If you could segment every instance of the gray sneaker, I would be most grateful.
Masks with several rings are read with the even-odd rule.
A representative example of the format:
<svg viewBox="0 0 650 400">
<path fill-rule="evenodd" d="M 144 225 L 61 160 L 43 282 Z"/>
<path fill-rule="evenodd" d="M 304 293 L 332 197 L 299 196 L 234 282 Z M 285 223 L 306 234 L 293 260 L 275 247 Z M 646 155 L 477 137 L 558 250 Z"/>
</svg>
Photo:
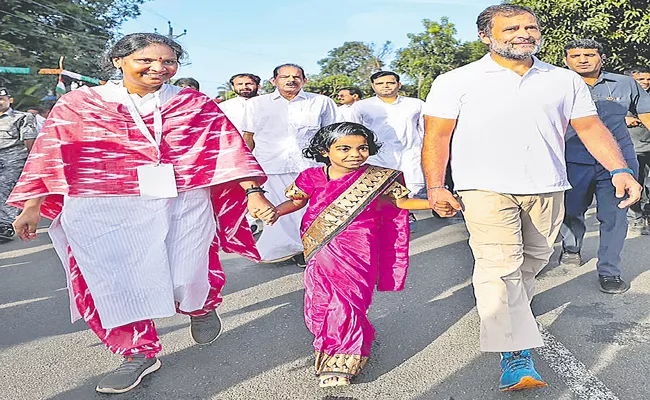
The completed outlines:
<svg viewBox="0 0 650 400">
<path fill-rule="evenodd" d="M 195 317 L 190 315 L 190 333 L 193 340 L 198 344 L 204 345 L 209 344 L 216 340 L 220 335 L 222 331 L 222 322 L 216 310 L 213 310 L 206 315 Z"/>
<path fill-rule="evenodd" d="M 641 219 L 641 220 L 633 222 L 632 221 L 629 225 L 628 230 L 631 234 L 640 235 L 650 235 L 650 230 L 647 225 L 645 219 Z"/>
<path fill-rule="evenodd" d="M 580 253 L 572 253 L 567 251 L 563 251 L 560 256 L 559 262 L 561 266 L 570 267 L 580 267 L 582 264 L 582 259 Z"/>
<path fill-rule="evenodd" d="M 161 362 L 156 358 L 147 358 L 142 354 L 125 357 L 121 365 L 114 371 L 102 378 L 96 387 L 96 391 L 100 393 L 111 393 L 115 394 L 127 392 L 139 385 L 143 377 L 157 370 L 161 367 Z"/>
</svg>

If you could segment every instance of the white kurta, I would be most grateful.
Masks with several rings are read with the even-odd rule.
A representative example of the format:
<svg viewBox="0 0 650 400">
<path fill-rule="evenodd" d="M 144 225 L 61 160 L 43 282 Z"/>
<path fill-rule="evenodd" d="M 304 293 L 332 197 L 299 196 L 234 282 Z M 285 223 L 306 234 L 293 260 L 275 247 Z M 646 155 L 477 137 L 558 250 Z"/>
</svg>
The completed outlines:
<svg viewBox="0 0 650 400">
<path fill-rule="evenodd" d="M 55 220 L 49 230 L 55 248 L 69 276 L 68 246 L 69 245 L 92 295 L 104 328 L 108 329 L 137 321 L 175 315 L 177 302 L 182 311 L 193 311 L 202 308 L 209 292 L 208 274 L 209 248 L 215 237 L 216 228 L 209 187 L 179 193 L 179 197 L 168 199 L 147 199 L 132 196 L 102 197 L 65 197 L 62 212 Z M 124 89 L 120 83 L 110 82 L 95 89 L 105 100 L 123 102 Z M 143 97 L 131 95 L 139 112 L 144 115 L 155 108 L 155 97 L 150 94 Z M 158 93 L 162 104 L 169 100 L 181 89 L 165 84 Z M 68 276 L 71 312 L 73 321 L 79 317 Z"/>
<path fill-rule="evenodd" d="M 224 113 L 232 123 L 239 132 L 243 135 L 242 131 L 244 119 L 244 112 L 247 99 L 240 96 L 223 102 L 218 104 L 219 107 Z"/>
<path fill-rule="evenodd" d="M 421 154 L 423 142 L 424 128 L 422 109 L 424 102 L 418 99 L 400 96 L 394 103 L 387 103 L 376 97 L 365 99 L 355 103 L 352 107 L 355 117 L 354 122 L 359 122 L 375 132 L 378 140 L 383 145 L 378 154 L 369 158 L 368 163 L 402 171 L 404 175 L 406 186 L 411 191 L 411 195 L 415 195 L 424 188 L 425 182 L 421 164 Z"/>
<path fill-rule="evenodd" d="M 277 204 L 286 201 L 285 190 L 295 179 L 300 172 L 318 164 L 303 157 L 302 151 L 320 128 L 343 120 L 334 101 L 326 96 L 301 91 L 293 100 L 286 100 L 277 90 L 272 93 L 259 96 L 246 101 L 243 130 L 254 134 L 255 145 L 254 154 L 269 178 L 263 186 L 268 192 L 267 197 L 272 203 Z M 303 251 L 299 233 L 301 219 L 304 212 L 295 212 L 281 218 L 271 227 L 266 226 L 256 245 L 263 261 L 272 261 L 294 255 Z"/>
<path fill-rule="evenodd" d="M 349 122 L 356 122 L 352 106 L 354 105 L 352 104 L 344 104 L 338 107 L 338 111 L 341 115 L 344 121 Z"/>
<path fill-rule="evenodd" d="M 299 229 L 304 214 L 307 209 L 302 209 L 281 217 L 271 226 L 266 225 L 257 242 L 256 246 L 261 256 L 263 261 L 268 262 L 278 261 L 287 257 L 295 255 L 304 251 Z M 288 173 L 286 174 L 276 174 L 267 176 L 267 180 L 263 186 L 267 192 L 266 197 L 272 203 L 277 205 L 287 200 L 284 194 L 285 190 L 295 181 L 299 174 L 297 173 Z"/>
</svg>

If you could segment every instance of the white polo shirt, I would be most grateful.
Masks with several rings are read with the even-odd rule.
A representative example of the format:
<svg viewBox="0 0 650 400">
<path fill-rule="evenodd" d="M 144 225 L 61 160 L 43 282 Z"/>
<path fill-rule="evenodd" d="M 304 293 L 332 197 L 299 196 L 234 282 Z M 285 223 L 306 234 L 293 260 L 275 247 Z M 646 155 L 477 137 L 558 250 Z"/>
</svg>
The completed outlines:
<svg viewBox="0 0 650 400">
<path fill-rule="evenodd" d="M 586 84 L 580 76 L 574 72 L 545 63 L 535 58 L 532 68 L 523 76 L 499 65 L 488 54 L 479 60 L 439 76 L 434 82 L 425 104 L 424 114 L 434 117 L 457 120 L 451 146 L 451 165 L 455 188 L 459 190 L 484 190 L 512 194 L 539 194 L 568 190 L 570 186 L 567 178 L 565 160 L 565 134 L 571 119 L 597 115 L 597 111 Z"/>
<path fill-rule="evenodd" d="M 219 107 L 239 132 L 243 135 L 242 130 L 244 116 L 245 104 L 247 100 L 246 98 L 239 96 L 223 102 L 218 104 Z"/>
<path fill-rule="evenodd" d="M 336 103 L 328 97 L 322 95 L 305 92 L 301 90 L 295 98 L 290 101 L 284 98 L 277 89 L 272 93 L 258 96 L 247 101 L 244 114 L 243 131 L 254 134 L 255 147 L 253 153 L 266 174 L 298 173 L 308 168 L 319 164 L 303 157 L 302 150 L 308 146 L 311 139 L 320 128 L 343 120 L 337 109 Z"/>
</svg>

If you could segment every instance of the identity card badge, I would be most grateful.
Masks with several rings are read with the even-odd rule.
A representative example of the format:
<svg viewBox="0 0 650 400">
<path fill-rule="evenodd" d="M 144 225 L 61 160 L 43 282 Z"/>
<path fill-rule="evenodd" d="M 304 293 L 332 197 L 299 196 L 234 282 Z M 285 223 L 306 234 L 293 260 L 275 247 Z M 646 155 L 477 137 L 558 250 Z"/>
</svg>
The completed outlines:
<svg viewBox="0 0 650 400">
<path fill-rule="evenodd" d="M 173 166 L 172 164 L 158 164 L 156 165 L 144 165 L 137 168 L 140 193 L 142 197 L 151 198 L 173 198 L 178 196 L 178 194 Z"/>
</svg>

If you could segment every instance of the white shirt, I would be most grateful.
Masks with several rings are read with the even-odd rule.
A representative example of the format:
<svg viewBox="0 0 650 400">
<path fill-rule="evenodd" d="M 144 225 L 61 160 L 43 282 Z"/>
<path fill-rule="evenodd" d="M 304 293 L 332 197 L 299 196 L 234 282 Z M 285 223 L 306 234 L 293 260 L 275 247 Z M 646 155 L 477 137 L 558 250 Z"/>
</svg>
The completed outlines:
<svg viewBox="0 0 650 400">
<path fill-rule="evenodd" d="M 352 107 L 356 120 L 370 129 L 375 133 L 378 141 L 383 143 L 378 155 L 369 157 L 368 163 L 403 171 L 407 186 L 413 193 L 420 189 L 414 186 L 415 185 L 421 186 L 425 183 L 421 165 L 421 154 L 423 139 L 423 121 L 422 110 L 424 101 L 414 98 L 399 96 L 394 103 L 387 103 L 377 97 L 368 98 L 355 103 Z"/>
<path fill-rule="evenodd" d="M 226 116 L 240 133 L 243 135 L 242 129 L 243 125 L 244 117 L 244 112 L 247 99 L 243 97 L 239 96 L 229 100 L 222 102 L 218 104 L 219 108 L 224 112 Z"/>
<path fill-rule="evenodd" d="M 532 68 L 522 76 L 497 64 L 489 54 L 479 60 L 439 76 L 434 82 L 426 101 L 424 114 L 435 117 L 458 120 L 452 139 L 451 154 L 451 168 L 456 190 L 484 190 L 512 194 L 537 194 L 563 191 L 570 188 L 566 173 L 565 156 L 565 134 L 571 119 L 598 115 L 587 86 L 580 76 L 574 72 L 545 63 L 535 58 Z"/>
<path fill-rule="evenodd" d="M 344 121 L 349 122 L 356 122 L 352 107 L 354 103 L 352 104 L 345 104 L 341 105 L 338 107 L 338 111 L 341 115 Z"/>
<path fill-rule="evenodd" d="M 254 134 L 255 147 L 253 152 L 264 171 L 269 174 L 297 173 L 318 164 L 303 157 L 302 150 L 308 146 L 310 140 L 320 128 L 338 122 L 342 122 L 342 117 L 337 111 L 337 107 L 334 101 L 327 96 L 300 91 L 296 97 L 290 101 L 281 96 L 277 89 L 272 93 L 259 96 L 246 101 L 243 130 Z"/>
</svg>

